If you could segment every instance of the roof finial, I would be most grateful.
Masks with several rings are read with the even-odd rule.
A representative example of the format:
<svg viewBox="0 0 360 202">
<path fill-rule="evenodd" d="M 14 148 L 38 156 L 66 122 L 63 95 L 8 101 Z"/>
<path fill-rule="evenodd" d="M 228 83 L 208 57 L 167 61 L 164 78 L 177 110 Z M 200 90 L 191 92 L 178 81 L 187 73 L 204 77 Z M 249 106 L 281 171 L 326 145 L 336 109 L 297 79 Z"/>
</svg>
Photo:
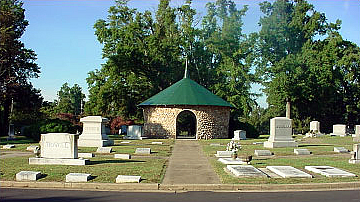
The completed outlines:
<svg viewBox="0 0 360 202">
<path fill-rule="evenodd" d="M 186 57 L 186 64 L 185 69 L 184 78 L 189 78 L 188 69 L 188 62 Z"/>
</svg>

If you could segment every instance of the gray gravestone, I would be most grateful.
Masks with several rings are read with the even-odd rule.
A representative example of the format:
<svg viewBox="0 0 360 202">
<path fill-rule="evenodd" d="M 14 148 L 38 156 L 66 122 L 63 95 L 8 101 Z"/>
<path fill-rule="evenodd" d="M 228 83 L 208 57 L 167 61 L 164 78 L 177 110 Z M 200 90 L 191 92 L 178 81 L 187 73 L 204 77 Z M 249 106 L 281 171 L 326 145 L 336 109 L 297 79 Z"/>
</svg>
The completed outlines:
<svg viewBox="0 0 360 202">
<path fill-rule="evenodd" d="M 139 183 L 141 180 L 141 176 L 134 176 L 122 175 L 118 175 L 116 179 L 116 183 Z"/>
<path fill-rule="evenodd" d="M 234 136 L 233 140 L 246 140 L 246 131 L 244 130 L 237 130 L 235 131 L 234 132 Z"/>
<path fill-rule="evenodd" d="M 353 174 L 330 166 L 305 166 L 305 169 L 310 171 L 316 173 L 323 175 L 327 177 L 353 177 L 357 176 Z"/>
<path fill-rule="evenodd" d="M 162 145 L 164 143 L 162 142 L 152 142 L 152 144 L 157 145 Z"/>
<path fill-rule="evenodd" d="M 15 148 L 15 145 L 3 145 L 2 149 L 3 148 L 4 149 L 8 149 Z"/>
<path fill-rule="evenodd" d="M 16 181 L 34 181 L 38 180 L 41 176 L 41 172 L 27 171 L 22 171 L 16 174 Z"/>
<path fill-rule="evenodd" d="M 257 156 L 272 156 L 272 152 L 271 152 L 268 150 L 255 150 L 254 154 Z"/>
<path fill-rule="evenodd" d="M 293 167 L 289 166 L 267 166 L 266 168 L 280 176 L 284 178 L 312 178 L 312 176 L 308 174 Z"/>
<path fill-rule="evenodd" d="M 294 153 L 298 155 L 309 155 L 312 153 L 307 149 L 294 149 Z"/>
<path fill-rule="evenodd" d="M 231 172 L 236 176 L 239 177 L 266 177 L 268 176 L 256 168 L 250 165 L 227 165 L 227 169 Z"/>
<path fill-rule="evenodd" d="M 130 125 L 132 126 L 128 126 L 127 133 L 128 134 L 124 137 L 127 139 L 135 139 L 140 140 L 142 139 L 143 131 L 143 127 L 139 125 Z"/>
<path fill-rule="evenodd" d="M 91 174 L 81 173 L 68 173 L 70 174 L 66 175 L 66 182 L 86 182 L 91 178 Z"/>
<path fill-rule="evenodd" d="M 129 154 L 114 154 L 114 158 L 121 159 L 131 159 L 131 155 Z"/>
<path fill-rule="evenodd" d="M 350 151 L 348 150 L 343 147 L 334 147 L 334 152 L 341 153 L 347 153 Z"/>
<path fill-rule="evenodd" d="M 94 156 L 94 154 L 92 153 L 78 153 L 78 157 L 81 158 L 93 158 Z"/>
<path fill-rule="evenodd" d="M 221 146 L 221 144 L 219 143 L 211 143 L 210 146 Z"/>
<path fill-rule="evenodd" d="M 83 131 L 79 138 L 79 146 L 82 147 L 102 147 L 109 146 L 114 144 L 114 141 L 108 138 L 106 134 L 106 129 L 105 125 L 109 120 L 100 116 L 88 116 L 80 119 L 80 122 L 84 123 L 83 124 Z"/>
<path fill-rule="evenodd" d="M 101 147 L 97 148 L 97 151 L 95 152 L 100 153 L 111 153 L 112 151 L 112 147 Z"/>
<path fill-rule="evenodd" d="M 231 157 L 234 152 L 232 151 L 217 151 L 217 154 L 214 155 L 218 158 L 223 158 L 226 157 L 224 158 Z"/>
<path fill-rule="evenodd" d="M 136 148 L 135 154 L 151 154 L 151 149 L 149 148 Z"/>
<path fill-rule="evenodd" d="M 269 141 L 264 142 L 264 147 L 269 148 L 291 147 L 297 147 L 297 144 L 292 137 L 292 120 L 288 118 L 284 117 L 275 117 L 270 120 L 270 136 L 268 140 Z"/>
</svg>

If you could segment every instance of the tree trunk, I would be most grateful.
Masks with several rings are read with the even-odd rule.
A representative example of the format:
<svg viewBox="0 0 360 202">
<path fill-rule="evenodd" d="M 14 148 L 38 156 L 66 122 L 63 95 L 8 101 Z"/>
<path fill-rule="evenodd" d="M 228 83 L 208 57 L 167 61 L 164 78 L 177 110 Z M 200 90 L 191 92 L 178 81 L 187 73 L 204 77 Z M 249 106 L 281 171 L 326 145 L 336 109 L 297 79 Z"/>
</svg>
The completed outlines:
<svg viewBox="0 0 360 202">
<path fill-rule="evenodd" d="M 2 112 L 1 119 L 2 119 L 1 122 L 0 136 L 6 136 L 8 135 L 9 125 L 10 106 L 11 103 L 9 99 L 5 98 L 4 103 L 4 108 Z"/>
</svg>

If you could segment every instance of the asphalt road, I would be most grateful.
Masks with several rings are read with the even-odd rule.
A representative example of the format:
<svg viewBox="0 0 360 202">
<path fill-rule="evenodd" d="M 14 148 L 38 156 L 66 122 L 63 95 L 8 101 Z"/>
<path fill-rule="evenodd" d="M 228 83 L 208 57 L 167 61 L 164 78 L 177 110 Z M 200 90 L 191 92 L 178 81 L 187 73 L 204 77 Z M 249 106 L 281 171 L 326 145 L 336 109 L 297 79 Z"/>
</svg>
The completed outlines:
<svg viewBox="0 0 360 202">
<path fill-rule="evenodd" d="M 0 188 L 0 201 L 10 201 L 8 202 L 20 201 L 29 202 L 34 201 L 38 202 L 47 201 L 55 202 L 76 201 L 85 201 L 90 202 L 97 201 L 101 202 L 114 201 L 121 201 L 136 202 L 140 201 L 153 202 L 151 201 L 158 202 L 162 201 L 171 202 L 184 202 L 197 201 L 201 202 L 224 201 L 265 202 L 345 202 L 360 202 L 360 190 L 326 191 L 289 192 L 260 192 L 256 193 L 248 192 L 182 192 L 178 193 L 170 192 L 126 192 L 104 191 L 88 191 L 66 190 L 36 189 L 16 189 Z"/>
</svg>

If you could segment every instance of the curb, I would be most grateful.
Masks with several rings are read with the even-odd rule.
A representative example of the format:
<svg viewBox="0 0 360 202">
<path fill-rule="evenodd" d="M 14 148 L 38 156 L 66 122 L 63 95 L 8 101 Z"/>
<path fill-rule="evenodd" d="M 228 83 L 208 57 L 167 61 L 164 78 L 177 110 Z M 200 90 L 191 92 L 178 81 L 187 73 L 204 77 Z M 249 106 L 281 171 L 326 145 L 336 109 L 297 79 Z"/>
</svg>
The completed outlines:
<svg viewBox="0 0 360 202">
<path fill-rule="evenodd" d="M 160 191 L 208 191 L 229 192 L 233 191 L 248 192 L 267 192 L 276 191 L 280 192 L 299 191 L 315 191 L 348 190 L 360 190 L 360 182 L 328 183 L 297 184 L 258 184 L 254 185 L 244 184 L 175 184 L 171 185 L 151 183 L 147 184 L 129 183 L 124 184 L 108 183 L 77 183 L 55 182 L 41 182 L 9 181 L 0 181 L 1 188 L 25 188 L 60 189 L 88 190 L 111 191 L 139 191 L 144 192 L 149 191 L 153 192 Z"/>
</svg>

